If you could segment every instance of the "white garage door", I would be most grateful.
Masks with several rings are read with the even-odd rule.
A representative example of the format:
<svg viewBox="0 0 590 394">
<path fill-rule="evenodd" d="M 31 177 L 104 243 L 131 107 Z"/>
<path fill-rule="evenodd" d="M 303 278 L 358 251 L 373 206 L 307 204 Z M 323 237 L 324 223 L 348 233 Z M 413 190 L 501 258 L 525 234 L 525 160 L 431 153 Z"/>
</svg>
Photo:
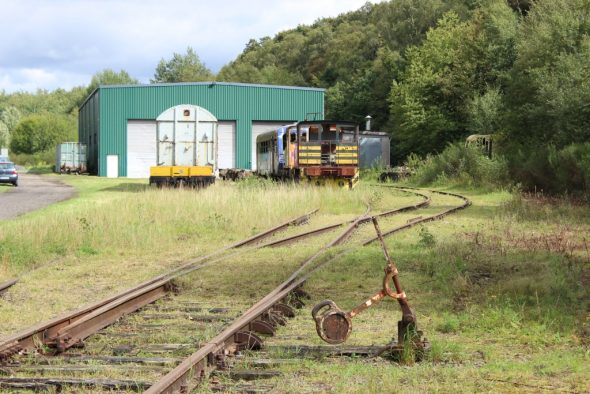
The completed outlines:
<svg viewBox="0 0 590 394">
<path fill-rule="evenodd" d="M 157 165 L 156 121 L 149 121 L 134 120 L 128 121 L 127 128 L 127 178 L 149 178 L 150 167 Z"/>
<path fill-rule="evenodd" d="M 294 123 L 293 121 L 281 121 L 277 122 L 252 122 L 252 133 L 251 164 L 251 169 L 254 170 L 256 169 L 256 137 L 261 134 L 265 132 L 270 131 L 284 125 Z"/>
<path fill-rule="evenodd" d="M 218 121 L 218 168 L 221 169 L 235 168 L 235 153 L 236 131 L 236 121 Z"/>
</svg>

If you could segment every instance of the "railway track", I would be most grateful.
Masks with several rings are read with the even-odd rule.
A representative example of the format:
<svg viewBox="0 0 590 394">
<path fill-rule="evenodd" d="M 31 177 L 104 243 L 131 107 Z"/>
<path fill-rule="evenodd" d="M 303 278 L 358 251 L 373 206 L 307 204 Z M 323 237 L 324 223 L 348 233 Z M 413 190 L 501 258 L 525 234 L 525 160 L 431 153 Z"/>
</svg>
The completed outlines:
<svg viewBox="0 0 590 394">
<path fill-rule="evenodd" d="M 296 218 L 287 221 L 253 236 L 216 250 L 209 254 L 192 260 L 175 269 L 164 274 L 142 283 L 116 295 L 30 328 L 5 339 L 0 345 L 0 360 L 19 352 L 32 349 L 41 345 L 55 349 L 55 352 L 61 352 L 76 344 L 91 334 L 111 324 L 119 318 L 155 301 L 170 292 L 174 287 L 174 279 L 217 262 L 229 255 L 236 255 L 245 252 L 248 245 L 252 245 L 292 225 L 299 225 L 307 221 L 311 215 L 318 211 L 314 210 Z"/>
<path fill-rule="evenodd" d="M 414 204 L 370 215 L 368 210 L 357 218 L 278 239 L 269 239 L 290 226 L 305 223 L 314 212 L 309 212 L 250 238 L 222 248 L 208 255 L 193 260 L 174 270 L 103 301 L 14 335 L 0 344 L 0 375 L 0 387 L 33 390 L 74 386 L 91 390 L 132 390 L 153 393 L 190 391 L 217 369 L 222 370 L 236 360 L 232 355 L 247 349 L 261 349 L 264 336 L 273 334 L 304 305 L 306 293 L 301 289 L 308 277 L 326 265 L 358 247 L 372 243 L 377 237 L 366 238 L 359 242 L 352 242 L 351 238 L 363 224 L 370 223 L 373 217 L 386 218 L 404 212 L 427 207 L 432 203 L 431 197 L 421 192 L 407 190 L 421 199 Z M 196 302 L 190 291 L 174 292 L 174 280 L 197 270 L 257 249 L 287 245 L 311 237 L 336 231 L 342 230 L 310 257 L 304 260 L 286 280 L 253 305 L 244 305 L 233 300 Z M 424 222 L 438 219 L 470 204 L 463 196 L 450 195 L 463 200 L 461 204 L 390 228 L 383 233 L 386 237 Z M 345 244 L 334 253 L 328 253 L 332 248 Z M 47 378 L 38 375 L 67 376 Z M 170 338 L 178 339 L 170 344 Z"/>
</svg>

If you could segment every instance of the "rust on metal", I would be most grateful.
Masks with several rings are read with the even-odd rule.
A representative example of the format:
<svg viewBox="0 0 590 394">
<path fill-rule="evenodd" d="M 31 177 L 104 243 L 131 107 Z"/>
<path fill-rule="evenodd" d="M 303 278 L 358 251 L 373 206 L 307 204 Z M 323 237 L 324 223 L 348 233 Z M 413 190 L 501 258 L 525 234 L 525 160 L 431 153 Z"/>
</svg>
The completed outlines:
<svg viewBox="0 0 590 394">
<path fill-rule="evenodd" d="M 59 351 L 63 351 L 73 346 L 87 337 L 105 327 L 113 323 L 121 317 L 137 310 L 143 306 L 149 304 L 166 295 L 169 281 L 164 280 L 137 291 L 103 306 L 70 324 L 58 330 L 57 335 L 46 340 L 47 343 Z"/>
<path fill-rule="evenodd" d="M 249 350 L 261 350 L 263 343 L 262 339 L 252 332 L 250 331 L 238 331 L 233 335 L 233 340 L 235 344 L 238 351 Z"/>
<path fill-rule="evenodd" d="M 260 319 L 270 324 L 274 327 L 281 326 L 285 326 L 287 323 L 286 319 L 280 314 L 274 312 L 270 310 L 269 310 L 267 311 L 266 311 L 260 315 Z"/>
<path fill-rule="evenodd" d="M 324 300 L 314 306 L 311 313 L 316 325 L 316 330 L 321 339 L 330 344 L 339 344 L 345 341 L 350 335 L 352 328 L 351 315 L 343 311 L 331 300 Z"/>
<path fill-rule="evenodd" d="M 447 209 L 437 214 L 420 218 L 416 218 L 412 221 L 403 225 L 401 225 L 382 233 L 382 237 L 390 236 L 396 233 L 410 228 L 422 223 L 438 220 L 450 214 L 466 208 L 471 205 L 471 201 L 467 198 L 461 195 L 453 193 L 432 190 L 433 193 L 455 197 L 464 200 L 462 204 L 458 206 Z M 362 245 L 365 246 L 370 244 L 379 239 L 379 237 L 375 236 L 363 242 Z M 382 186 L 380 187 L 391 187 L 404 190 L 411 189 L 413 188 L 404 187 Z"/>
<path fill-rule="evenodd" d="M 425 206 L 430 203 L 430 197 L 415 192 L 409 192 L 422 196 L 423 202 L 370 216 L 366 213 L 353 221 L 343 223 L 333 228 L 348 224 L 345 231 L 307 260 L 285 281 L 255 304 L 208 343 L 202 345 L 199 350 L 183 361 L 161 380 L 150 387 L 148 393 L 163 392 L 189 392 L 217 366 L 223 366 L 225 357 L 234 352 L 250 348 L 261 348 L 263 339 L 259 335 L 274 335 L 276 325 L 286 324 L 286 319 L 294 315 L 293 307 L 303 307 L 303 299 L 309 298 L 301 288 L 307 278 L 321 267 L 350 251 L 339 251 L 336 255 L 322 261 L 312 269 L 308 269 L 315 260 L 331 247 L 343 244 L 360 225 L 368 222 L 375 217 L 381 217 Z M 109 304 L 104 310 L 105 316 L 114 317 L 107 310 L 112 307 L 128 311 L 138 306 L 131 298 L 127 301 L 119 303 L 119 298 L 115 297 L 109 301 L 95 307 L 89 311 L 49 329 L 37 332 L 35 338 L 39 338 L 39 332 L 47 334 L 46 339 L 59 339 L 57 343 L 66 345 L 79 343 L 82 337 L 102 324 L 101 313 L 92 314 L 93 311 Z M 145 283 L 140 287 L 147 287 L 161 280 L 169 280 L 219 260 L 211 259 L 230 249 L 255 243 L 255 247 L 246 250 L 253 250 L 264 246 L 259 242 L 264 238 L 272 235 L 279 231 L 278 226 L 266 231 L 263 235 L 255 236 L 218 250 L 209 255 L 190 261 L 173 271 Z M 405 300 L 405 293 L 392 290 L 389 284 L 394 278 L 392 269 L 390 278 L 385 281 L 389 289 L 388 297 Z M 335 319 L 334 331 L 349 329 L 352 325 L 344 323 Z M 24 344 L 17 337 L 14 342 L 7 344 L 13 350 Z M 305 217 L 280 226 L 298 225 L 307 220 Z M 124 293 L 128 295 L 139 289 L 139 286 Z M 385 348 L 390 351 L 396 350 L 395 344 Z M 317 235 L 319 230 L 311 230 Z M 344 335 L 336 333 L 335 337 Z M 4 344 L 0 344 L 0 352 Z M 236 251 L 231 256 L 240 253 Z M 400 332 L 405 328 L 400 326 Z M 197 262 L 204 265 L 197 266 Z"/>
<path fill-rule="evenodd" d="M 248 238 L 233 245 L 234 248 L 238 248 L 240 247 L 258 242 L 263 239 L 273 235 L 277 232 L 282 230 L 290 226 L 298 226 L 308 222 L 311 215 L 315 214 L 319 210 L 317 209 L 309 212 L 304 215 L 287 221 L 279 225 Z"/>
<path fill-rule="evenodd" d="M 274 304 L 271 309 L 272 311 L 281 315 L 284 317 L 290 318 L 294 318 L 295 316 L 295 311 L 288 305 L 281 302 L 277 302 L 279 303 Z"/>
<path fill-rule="evenodd" d="M 343 222 L 335 224 L 326 226 L 313 230 L 300 234 L 298 234 L 281 239 L 274 241 L 269 242 L 263 246 L 265 247 L 272 247 L 285 246 L 293 243 L 298 242 L 306 238 L 319 235 L 333 230 L 346 224 L 348 222 Z"/>
<path fill-rule="evenodd" d="M 265 335 L 274 336 L 275 332 L 275 327 L 271 324 L 265 321 L 261 320 L 257 320 L 250 322 L 247 326 L 247 330 L 250 331 Z"/>
<path fill-rule="evenodd" d="M 266 243 L 263 247 L 275 247 L 288 245 L 302 240 L 306 238 L 319 235 L 333 230 L 347 224 L 353 223 L 355 219 L 329 225 L 313 230 Z M 411 210 L 427 207 L 431 202 L 431 198 L 419 192 L 409 192 L 422 198 L 422 201 L 418 203 L 390 210 L 370 216 L 366 216 L 357 221 L 359 226 L 370 221 L 372 217 L 386 217 Z"/>
<path fill-rule="evenodd" d="M 0 294 L 2 293 L 11 287 L 18 282 L 18 279 L 11 279 L 13 280 L 9 280 L 3 283 L 0 283 Z"/>
<path fill-rule="evenodd" d="M 340 344 L 347 340 L 352 330 L 352 318 L 387 297 L 397 300 L 402 311 L 402 318 L 398 323 L 398 334 L 397 345 L 400 346 L 408 340 L 416 349 L 423 350 L 428 347 L 428 342 L 421 338 L 422 333 L 417 330 L 417 323 L 415 314 L 408 303 L 406 295 L 402 288 L 399 278 L 398 270 L 395 263 L 390 256 L 386 246 L 376 217 L 372 216 L 372 221 L 383 251 L 386 262 L 385 272 L 380 291 L 348 312 L 344 312 L 332 300 L 325 300 L 317 304 L 312 311 L 312 316 L 316 325 L 316 330 L 321 339 L 330 344 Z M 394 284 L 395 292 L 390 285 L 390 281 Z"/>
<path fill-rule="evenodd" d="M 169 290 L 173 279 L 223 259 L 223 257 L 214 258 L 229 250 L 238 248 L 247 244 L 259 241 L 274 234 L 278 231 L 294 224 L 305 222 L 317 209 L 285 222 L 250 238 L 219 249 L 207 255 L 194 259 L 179 267 L 111 297 L 105 299 L 59 317 L 32 327 L 9 337 L 0 343 L 0 361 L 20 352 L 36 348 L 40 345 L 47 345 L 52 346 L 59 351 L 75 345 L 89 335 L 103 328 L 110 323 L 104 324 L 108 321 L 112 322 L 122 315 L 135 311 L 161 297 L 161 289 Z M 142 301 L 129 299 L 128 295 L 136 294 Z M 122 314 L 110 311 L 116 307 Z M 152 292 L 154 285 L 160 289 Z M 120 304 L 123 299 L 127 300 L 124 305 Z M 81 324 L 73 324 L 82 319 Z M 165 286 L 160 288 L 160 283 Z"/>
<path fill-rule="evenodd" d="M 281 284 L 246 311 L 235 321 L 208 343 L 203 346 L 151 387 L 146 393 L 177 393 L 180 386 L 187 386 L 189 381 L 194 380 L 195 372 L 195 366 L 202 362 L 206 363 L 211 354 L 218 354 L 230 348 L 234 341 L 234 335 L 253 321 L 273 314 L 268 312 L 274 305 L 289 296 L 295 289 L 299 289 L 305 280 L 305 276 L 301 279 L 300 274 L 315 260 L 331 247 L 340 244 L 358 225 L 359 219 L 365 217 L 366 213 L 355 221 L 340 235 L 307 260 Z M 207 364 L 204 364 L 203 373 L 206 373 Z M 281 315 L 275 314 L 275 318 Z"/>
</svg>

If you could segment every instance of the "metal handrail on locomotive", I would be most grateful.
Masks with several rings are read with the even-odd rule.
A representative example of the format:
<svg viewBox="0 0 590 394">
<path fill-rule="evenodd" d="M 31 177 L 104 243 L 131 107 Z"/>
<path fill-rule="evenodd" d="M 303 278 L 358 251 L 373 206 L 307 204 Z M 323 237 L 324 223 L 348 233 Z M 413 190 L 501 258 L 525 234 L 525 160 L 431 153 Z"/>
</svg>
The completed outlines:
<svg viewBox="0 0 590 394">
<path fill-rule="evenodd" d="M 356 123 L 345 121 L 320 120 L 316 121 L 305 121 L 283 126 L 268 132 L 259 135 L 256 140 L 257 171 L 259 175 L 280 179 L 306 180 L 317 185 L 333 185 L 352 188 L 358 183 L 359 175 L 359 128 Z"/>
<path fill-rule="evenodd" d="M 217 170 L 217 129 L 218 121 L 211 113 L 203 108 L 193 105 L 180 105 L 163 112 L 157 119 L 157 165 L 150 167 L 150 173 L 149 184 L 179 186 L 185 185 L 195 187 L 206 186 L 215 182 L 215 174 Z"/>
</svg>

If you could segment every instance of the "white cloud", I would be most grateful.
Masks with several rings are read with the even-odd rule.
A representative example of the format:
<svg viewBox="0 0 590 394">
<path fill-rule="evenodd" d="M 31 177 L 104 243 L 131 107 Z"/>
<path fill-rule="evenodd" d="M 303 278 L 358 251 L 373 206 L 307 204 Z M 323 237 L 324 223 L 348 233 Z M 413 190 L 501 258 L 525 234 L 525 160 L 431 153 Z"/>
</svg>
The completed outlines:
<svg viewBox="0 0 590 394">
<path fill-rule="evenodd" d="M 40 68 L 31 68 L 9 69 L 0 68 L 0 89 L 7 92 L 26 91 L 33 92 L 40 89 L 47 90 L 53 90 L 59 88 L 70 89 L 76 86 L 84 85 L 88 83 L 88 77 L 84 74 L 57 71 L 53 72 Z"/>
<path fill-rule="evenodd" d="M 173 52 L 184 53 L 188 45 L 194 48 L 204 63 L 215 71 L 238 55 L 249 40 L 274 35 L 280 31 L 302 24 L 310 24 L 322 17 L 331 17 L 360 8 L 366 0 L 252 0 L 248 1 L 230 0 L 207 1 L 179 0 L 172 2 L 157 0 L 3 0 L 3 16 L 9 15 L 0 26 L 0 89 L 5 91 L 67 88 L 88 83 L 94 73 L 105 68 L 124 69 L 143 82 L 148 82 L 160 58 L 170 58 Z"/>
</svg>

